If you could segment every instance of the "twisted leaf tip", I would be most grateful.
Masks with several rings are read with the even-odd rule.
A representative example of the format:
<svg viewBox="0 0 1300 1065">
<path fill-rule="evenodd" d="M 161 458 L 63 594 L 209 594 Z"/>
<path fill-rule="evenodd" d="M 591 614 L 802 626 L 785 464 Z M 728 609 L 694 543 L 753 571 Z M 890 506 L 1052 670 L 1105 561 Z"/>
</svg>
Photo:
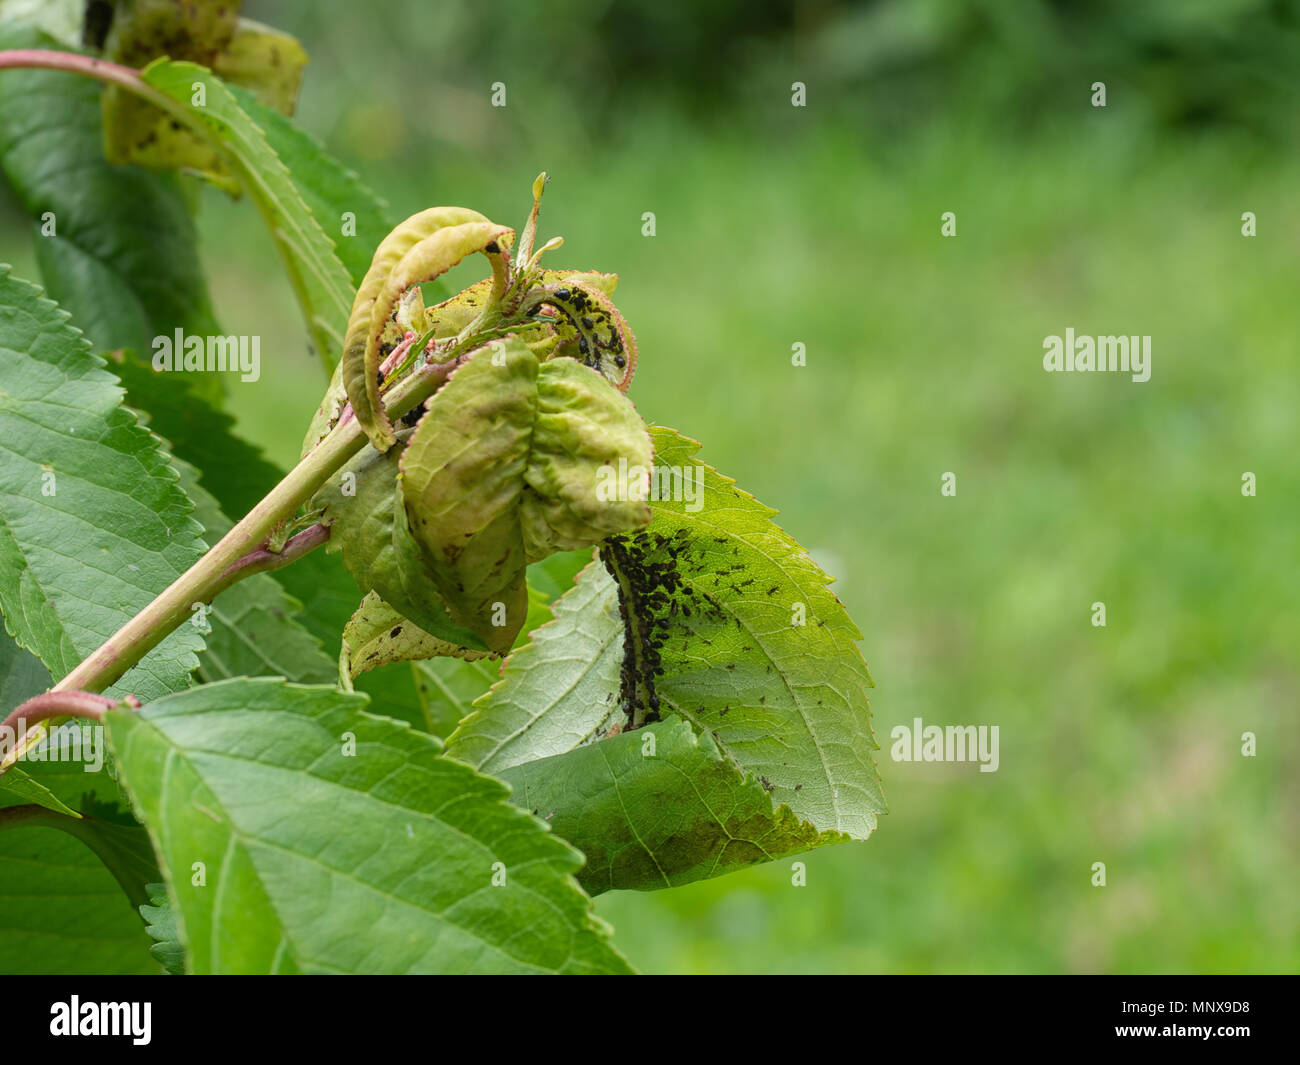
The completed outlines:
<svg viewBox="0 0 1300 1065">
<path fill-rule="evenodd" d="M 543 171 L 532 184 L 533 203 L 512 260 L 515 232 L 466 207 L 435 207 L 416 213 L 395 228 L 378 246 L 355 297 L 346 332 L 338 381 L 334 382 L 317 418 L 331 424 L 346 416 L 344 398 L 374 447 L 385 452 L 397 439 L 382 396 L 394 382 L 426 361 L 448 362 L 508 333 L 515 333 L 541 361 L 564 355 L 595 369 L 621 391 L 627 392 L 636 364 L 636 341 L 627 323 L 610 299 L 617 277 L 590 271 L 542 270 L 538 264 L 544 253 L 563 246 L 563 237 L 553 237 L 534 250 L 541 196 L 549 177 Z M 434 307 L 425 309 L 420 285 L 435 279 L 475 252 L 487 257 L 493 275 Z M 395 365 L 386 361 L 403 344 L 408 345 Z"/>
</svg>

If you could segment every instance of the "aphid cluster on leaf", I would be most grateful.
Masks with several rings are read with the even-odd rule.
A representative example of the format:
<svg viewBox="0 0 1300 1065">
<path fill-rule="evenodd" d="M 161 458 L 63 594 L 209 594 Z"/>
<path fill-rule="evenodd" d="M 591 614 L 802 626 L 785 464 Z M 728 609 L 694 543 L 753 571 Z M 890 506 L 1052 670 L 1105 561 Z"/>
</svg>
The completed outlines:
<svg viewBox="0 0 1300 1065">
<path fill-rule="evenodd" d="M 684 527 L 671 532 L 646 531 L 607 538 L 600 547 L 602 561 L 617 583 L 625 639 L 619 696 L 632 728 L 659 718 L 661 697 L 654 682 L 663 674 L 663 651 L 671 634 L 699 637 L 698 625 L 708 622 L 721 625 L 734 620 L 711 596 L 692 587 L 681 571 L 684 563 L 699 563 L 704 554 Z M 684 638 L 682 650 L 686 650 L 690 641 Z"/>
<path fill-rule="evenodd" d="M 556 316 L 553 327 L 559 340 L 555 354 L 572 357 L 602 374 L 623 391 L 627 388 L 636 360 L 635 340 L 627 324 L 606 293 L 594 285 L 588 286 L 571 279 L 566 283 L 546 286 L 536 292 L 541 297 L 531 304 L 528 313 L 554 311 Z"/>
<path fill-rule="evenodd" d="M 647 562 L 648 533 L 610 537 L 600 547 L 600 559 L 618 584 L 620 614 L 624 630 L 624 656 L 620 676 L 620 700 L 632 728 L 660 718 L 660 699 L 655 687 L 655 679 L 662 674 L 661 650 L 666 641 L 670 620 L 664 609 L 668 596 L 680 582 L 674 559 L 659 563 Z"/>
</svg>

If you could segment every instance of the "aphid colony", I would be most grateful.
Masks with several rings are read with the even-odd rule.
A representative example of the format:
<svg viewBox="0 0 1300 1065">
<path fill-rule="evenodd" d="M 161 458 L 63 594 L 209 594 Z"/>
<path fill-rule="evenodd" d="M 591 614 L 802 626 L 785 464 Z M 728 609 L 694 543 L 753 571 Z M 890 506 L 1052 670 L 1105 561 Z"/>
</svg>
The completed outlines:
<svg viewBox="0 0 1300 1065">
<path fill-rule="evenodd" d="M 605 297 L 603 306 L 599 301 L 602 295 L 576 286 L 548 289 L 543 301 L 534 305 L 529 313 L 534 313 L 543 307 L 552 307 L 563 317 L 566 328 L 557 329 L 561 342 L 560 353 L 574 357 L 617 383 L 623 379 L 627 360 L 622 332 L 613 316 L 616 312 Z M 601 336 L 601 329 L 607 330 L 607 335 Z M 607 366 L 611 360 L 615 367 Z"/>
<path fill-rule="evenodd" d="M 600 558 L 618 586 L 620 613 L 624 629 L 624 658 L 621 669 L 620 700 L 632 728 L 660 719 L 660 695 L 655 682 L 663 673 L 663 652 L 673 630 L 679 627 L 696 636 L 696 624 L 705 620 L 721 624 L 733 619 L 708 595 L 700 593 L 683 579 L 679 566 L 696 549 L 686 528 L 669 534 L 647 531 L 610 537 L 601 543 Z M 684 651 L 689 641 L 683 640 Z"/>
</svg>

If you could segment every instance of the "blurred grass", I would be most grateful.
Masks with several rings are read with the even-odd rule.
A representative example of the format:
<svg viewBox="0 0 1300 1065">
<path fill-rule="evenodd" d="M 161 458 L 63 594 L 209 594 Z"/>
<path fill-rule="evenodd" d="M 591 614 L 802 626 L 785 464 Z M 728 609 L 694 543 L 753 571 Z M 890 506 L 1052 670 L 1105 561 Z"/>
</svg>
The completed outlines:
<svg viewBox="0 0 1300 1065">
<path fill-rule="evenodd" d="M 535 169 L 551 169 L 542 231 L 566 236 L 555 262 L 620 273 L 619 303 L 637 331 L 642 355 L 632 394 L 644 416 L 702 439 L 706 458 L 783 513 L 780 521 L 838 575 L 837 591 L 863 630 L 889 813 L 871 841 L 806 855 L 808 886 L 792 887 L 789 861 L 658 895 L 611 894 L 598 902 L 632 961 L 647 971 L 1294 971 L 1300 958 L 1297 678 L 1298 381 L 1295 318 L 1296 165 L 1222 138 L 1153 143 L 1086 113 L 1073 134 L 1016 145 L 943 128 L 886 152 L 824 123 L 764 140 L 645 115 L 595 162 L 559 152 L 453 156 L 426 178 L 388 170 L 371 175 L 400 215 L 436 201 L 462 203 L 519 224 Z M 285 285 L 267 280 L 273 258 L 247 213 L 210 197 L 204 214 L 217 301 L 228 330 L 274 332 L 264 380 L 234 396 L 247 434 L 289 463 L 320 388 Z M 1065 330 L 1153 335 L 1153 374 L 1144 385 L 1120 375 L 1048 375 L 1041 369 L 1042 338 Z M 912 720 L 1001 726 L 1001 770 L 890 762 L 889 731 Z M 958 237 L 939 237 L 943 210 L 958 212 Z M 1257 212 L 1259 237 L 1240 236 L 1241 211 Z M 1258 735 L 1258 757 L 1239 754 L 1243 731 Z M 943 472 L 957 473 L 957 498 L 939 495 Z M 1107 603 L 1108 627 L 1091 627 L 1093 601 Z M 1091 887 L 1092 862 L 1106 862 L 1108 887 Z M 1245 470 L 1258 476 L 1258 498 L 1239 494 Z M 641 236 L 642 211 L 656 212 L 657 236 Z M 807 367 L 790 366 L 793 342 L 807 344 Z"/>
</svg>

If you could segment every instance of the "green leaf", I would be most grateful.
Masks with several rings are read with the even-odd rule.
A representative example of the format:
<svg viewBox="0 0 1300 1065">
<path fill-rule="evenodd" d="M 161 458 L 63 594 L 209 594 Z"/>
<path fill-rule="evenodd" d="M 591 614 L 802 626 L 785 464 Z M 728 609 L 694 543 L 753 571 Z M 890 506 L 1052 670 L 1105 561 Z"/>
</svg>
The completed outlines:
<svg viewBox="0 0 1300 1065">
<path fill-rule="evenodd" d="M 48 788 L 28 773 L 22 765 L 16 763 L 0 775 L 0 790 L 6 799 L 21 803 L 34 804 L 56 813 L 75 818 L 80 816 L 76 810 L 64 802 Z M 31 752 L 40 757 L 52 746 L 59 742 L 56 734 L 48 737 Z M 12 748 L 14 740 L 6 735 L 0 755 Z"/>
<path fill-rule="evenodd" d="M 218 333 L 198 254 L 195 227 L 178 177 L 111 165 L 104 160 L 98 84 L 57 71 L 12 70 L 0 76 L 0 166 L 23 207 L 35 221 L 37 259 L 47 292 L 66 309 L 98 352 L 124 347 L 147 353 L 155 336 L 171 336 L 176 328 L 199 337 Z M 0 23 L 0 49 L 61 48 L 56 41 L 13 23 Z"/>
<path fill-rule="evenodd" d="M 496 686 L 448 739 L 447 754 L 497 777 L 514 766 L 566 752 L 602 736 L 624 715 L 617 696 L 623 655 L 617 589 L 599 564 L 593 562 L 584 570 L 573 590 L 554 603 L 554 620 L 535 629 L 529 642 L 512 654 Z"/>
<path fill-rule="evenodd" d="M 204 682 L 239 676 L 275 676 L 305 683 L 333 683 L 337 675 L 337 665 L 323 651 L 318 640 L 299 624 L 296 618 L 302 607 L 269 575 L 259 574 L 245 579 L 219 595 L 210 607 L 207 619 L 210 631 L 205 634 L 206 648 L 200 656 L 199 678 Z"/>
<path fill-rule="evenodd" d="M 47 690 L 51 685 L 50 673 L 35 656 L 22 649 L 7 632 L 0 629 L 0 718 L 7 716 L 10 711 L 28 699 Z"/>
<path fill-rule="evenodd" d="M 538 822 L 506 802 L 505 786 L 441 755 L 437 739 L 364 711 L 362 697 L 266 680 L 237 680 L 208 685 L 157 701 L 136 714 L 110 712 L 106 722 L 124 781 L 158 848 L 193 972 L 619 972 L 627 968 L 573 880 L 581 857 Z M 195 885 L 194 862 L 204 862 L 205 884 Z"/>
<path fill-rule="evenodd" d="M 179 924 L 167 893 L 165 883 L 155 883 L 147 886 L 150 903 L 137 907 L 146 924 L 146 932 L 155 942 L 149 947 L 149 953 L 160 962 L 169 974 L 182 976 L 185 972 L 185 952 L 180 940 Z"/>
<path fill-rule="evenodd" d="M 436 392 L 401 458 L 402 487 L 412 532 L 429 564 L 431 576 L 455 620 L 475 630 L 494 651 L 510 648 L 526 618 L 525 567 L 553 552 L 591 546 L 613 532 L 639 527 L 649 520 L 649 509 L 638 497 L 602 493 L 602 472 L 622 459 L 647 477 L 651 451 L 646 429 L 631 403 L 597 372 L 564 357 L 541 364 L 521 340 L 513 336 L 472 354 Z"/>
<path fill-rule="evenodd" d="M 453 733 L 463 719 L 472 712 L 472 703 L 489 689 L 499 675 L 500 663 L 494 659 L 471 661 L 446 658 L 439 658 L 413 664 L 417 692 L 420 700 L 427 731 L 445 739 Z"/>
<path fill-rule="evenodd" d="M 50 674 L 36 657 L 24 650 L 0 627 L 0 720 L 28 699 L 47 690 L 51 682 Z M 53 811 L 76 817 L 79 813 L 31 776 L 20 764 L 15 764 L 0 776 L 0 792 L 6 793 L 5 797 L 15 802 L 36 804 Z M 12 733 L 0 730 L 0 761 L 11 750 L 18 737 L 16 728 Z"/>
<path fill-rule="evenodd" d="M 658 607 L 643 593 L 626 613 L 642 666 L 655 639 L 662 641 L 653 686 L 664 710 L 674 710 L 717 739 L 720 750 L 746 770 L 771 782 L 773 802 L 788 804 L 797 816 L 819 827 L 866 839 L 885 807 L 872 754 L 876 747 L 870 728 L 867 690 L 873 683 L 856 644 L 862 636 L 828 586 L 831 580 L 793 539 L 770 520 L 775 513 L 694 456 L 700 445 L 668 429 L 653 429 L 655 448 L 654 522 L 637 540 L 645 559 L 620 576 L 635 585 L 657 566 L 676 573 L 681 586 Z M 614 552 L 601 551 L 608 563 Z"/>
<path fill-rule="evenodd" d="M 613 889 L 650 889 L 672 887 L 850 838 L 838 832 L 822 832 L 797 818 L 785 804 L 775 809 L 762 781 L 741 771 L 720 753 L 709 733 L 697 735 L 686 721 L 677 718 L 549 758 L 510 768 L 500 775 L 514 788 L 513 801 L 547 820 L 557 833 L 582 850 L 588 860 L 578 879 L 591 894 Z"/>
<path fill-rule="evenodd" d="M 360 285 L 370 265 L 374 250 L 393 227 L 385 203 L 352 171 L 329 154 L 323 144 L 284 115 L 260 103 L 249 92 L 231 86 L 240 105 L 262 129 L 270 145 L 293 177 L 301 196 L 321 229 L 333 243 L 336 254 L 347 270 L 354 287 Z"/>
<path fill-rule="evenodd" d="M 536 631 L 533 643 L 507 660 L 501 682 L 475 704 L 475 715 L 451 738 L 449 751 L 488 772 L 563 753 L 609 728 L 606 712 L 611 691 L 627 725 L 673 711 L 713 738 L 723 756 L 771 785 L 771 799 L 818 829 L 866 839 L 885 808 L 874 763 L 867 694 L 872 680 L 856 646 L 861 635 L 827 586 L 830 580 L 795 542 L 770 520 L 774 513 L 693 456 L 700 446 L 668 429 L 652 428 L 656 468 L 651 501 L 654 519 L 644 533 L 611 538 L 601 549 L 602 558 L 620 572 L 621 619 L 608 607 L 580 615 L 565 603 L 576 596 L 607 602 L 617 589 L 594 568 L 556 608 L 558 618 L 573 618 L 568 629 L 559 621 Z M 498 754 L 493 746 L 510 737 Z"/>
<path fill-rule="evenodd" d="M 344 563 L 363 594 L 374 591 L 387 603 L 429 634 L 458 645 L 484 651 L 486 646 L 475 633 L 455 623 L 449 616 L 418 546 L 412 538 L 397 483 L 399 455 L 397 448 L 383 455 L 367 447 L 346 465 L 312 500 L 312 507 L 324 507 L 324 519 L 332 525 L 326 551 L 342 553 Z"/>
<path fill-rule="evenodd" d="M 344 674 L 350 680 L 367 671 L 391 664 L 443 656 L 472 659 L 483 658 L 487 652 L 473 651 L 430 635 L 393 608 L 372 591 L 363 600 L 343 632 L 340 680 Z"/>
<path fill-rule="evenodd" d="M 121 883 L 82 838 L 50 826 L 67 827 L 62 819 L 25 810 L 5 812 L 37 800 L 9 787 L 19 773 L 51 801 L 39 804 L 75 819 L 83 806 L 93 817 L 80 826 L 117 863 L 121 876 L 134 885 L 141 876 L 157 878 L 157 867 L 142 829 L 136 827 L 132 838 L 130 818 L 109 808 L 123 798 L 105 767 L 87 774 L 85 762 L 44 759 L 16 764 L 0 777 L 0 972 L 12 974 L 43 973 L 156 973 L 147 953 L 148 939 Z M 35 660 L 0 631 L 0 684 L 5 692 L 0 707 L 8 709 L 45 690 L 50 677 Z M 49 756 L 51 742 L 48 738 L 32 754 Z M 63 728 L 87 730 L 91 727 L 73 722 Z"/>
<path fill-rule="evenodd" d="M 0 970 L 8 974 L 157 974 L 159 966 L 149 956 L 150 940 L 134 907 L 96 855 L 76 838 L 41 825 L 19 825 L 0 830 Z"/>
<path fill-rule="evenodd" d="M 595 551 L 588 546 L 570 551 L 557 552 L 529 565 L 527 572 L 529 585 L 548 603 L 558 600 L 572 588 L 579 575 L 596 556 Z"/>
<path fill-rule="evenodd" d="M 160 875 L 145 830 L 113 806 L 96 805 L 89 794 L 83 798 L 84 814 L 76 818 L 31 807 L 6 804 L 0 811 L 0 972 L 11 973 L 136 973 L 157 972 L 147 953 L 148 940 L 135 907 L 145 900 L 144 883 Z M 79 768 L 64 775 L 42 774 L 43 781 L 66 793 L 82 784 Z"/>
<path fill-rule="evenodd" d="M 317 351 L 329 367 L 333 367 L 342 349 L 343 332 L 352 302 L 353 288 L 346 269 L 335 255 L 333 245 L 307 207 L 288 170 L 268 142 L 263 132 L 241 107 L 226 85 L 208 70 L 192 63 L 158 60 L 142 72 L 145 81 L 177 102 L 179 111 L 202 122 L 221 146 L 228 166 L 257 205 L 282 256 Z M 194 84 L 204 85 L 205 105 L 192 107 Z"/>
<path fill-rule="evenodd" d="M 148 359 L 129 351 L 111 354 L 109 364 L 126 391 L 126 404 L 148 415 L 148 426 L 168 443 L 171 453 L 198 469 L 199 484 L 215 498 L 224 514 L 236 520 L 247 514 L 285 475 L 260 450 L 234 433 L 234 418 L 210 403 L 200 382 L 205 375 L 154 372 Z"/>
<path fill-rule="evenodd" d="M 318 640 L 294 620 L 301 607 L 270 574 L 255 574 L 239 582 L 217 596 L 206 613 L 205 650 L 200 654 L 199 677 L 204 683 L 236 676 L 276 676 L 303 683 L 332 683 L 337 673 L 335 662 L 324 653 Z M 233 525 L 210 494 L 198 484 L 197 470 L 174 457 L 172 461 L 180 474 L 181 484 L 195 505 L 195 514 L 210 545 L 217 542 Z"/>
<path fill-rule="evenodd" d="M 121 405 L 122 390 L 62 311 L 31 284 L 17 280 L 6 267 L 0 268 L 0 611 L 19 644 L 37 655 L 60 678 L 141 610 L 200 557 L 204 549 L 191 507 L 158 441 Z M 203 643 L 198 633 L 185 625 L 162 642 L 110 689 L 108 694 L 134 694 L 145 701 L 187 686 Z"/>
<path fill-rule="evenodd" d="M 125 810 L 119 808 L 116 785 L 111 785 L 113 801 L 99 802 L 93 792 L 83 794 L 81 816 L 74 818 L 52 813 L 47 821 L 88 846 L 118 882 L 131 905 L 138 907 L 148 900 L 146 885 L 159 876 L 159 870 L 150 841 L 143 827 Z M 81 723 L 64 725 L 62 731 L 79 727 L 85 732 L 98 727 Z M 102 732 L 96 732 L 94 742 L 101 745 L 104 741 Z"/>
</svg>

